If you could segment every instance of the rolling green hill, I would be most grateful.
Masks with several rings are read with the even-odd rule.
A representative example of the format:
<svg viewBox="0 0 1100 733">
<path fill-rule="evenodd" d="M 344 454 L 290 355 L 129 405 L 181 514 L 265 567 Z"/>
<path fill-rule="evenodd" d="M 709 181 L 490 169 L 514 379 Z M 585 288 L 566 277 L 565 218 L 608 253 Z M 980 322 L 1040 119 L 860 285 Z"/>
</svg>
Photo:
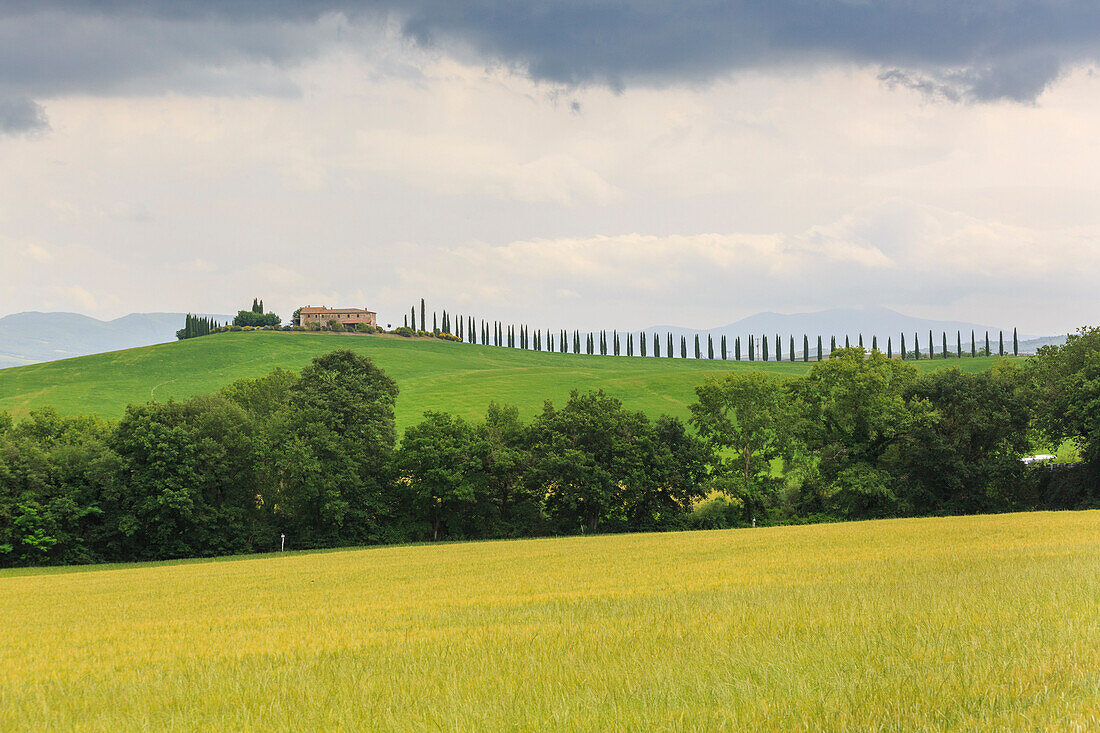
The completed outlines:
<svg viewBox="0 0 1100 733">
<path fill-rule="evenodd" d="M 782 376 L 803 375 L 811 365 L 800 362 L 748 362 L 591 356 L 536 352 L 401 337 L 273 332 L 223 333 L 184 341 L 0 370 L 0 411 L 10 411 L 17 419 L 40 407 L 51 405 L 64 414 L 95 413 L 108 418 L 120 417 L 128 403 L 184 398 L 216 390 L 237 378 L 262 376 L 277 366 L 298 370 L 319 354 L 343 347 L 368 355 L 398 382 L 401 392 L 396 410 L 399 428 L 417 421 L 426 409 L 448 411 L 470 418 L 480 417 L 490 400 L 517 405 L 526 418 L 538 412 L 546 398 L 562 403 L 572 389 L 602 389 L 623 400 L 626 406 L 654 416 L 664 413 L 685 417 L 696 386 L 707 377 L 736 369 L 760 369 Z M 987 369 L 997 358 L 962 359 L 962 368 L 975 371 Z M 916 362 L 921 369 L 961 365 L 958 360 Z"/>
</svg>

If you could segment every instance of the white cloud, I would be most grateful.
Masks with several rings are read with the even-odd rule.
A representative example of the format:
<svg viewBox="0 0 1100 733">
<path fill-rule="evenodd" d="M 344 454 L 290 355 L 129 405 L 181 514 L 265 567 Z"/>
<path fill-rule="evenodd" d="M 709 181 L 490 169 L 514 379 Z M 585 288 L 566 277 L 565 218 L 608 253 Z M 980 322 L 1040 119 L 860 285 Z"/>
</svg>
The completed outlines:
<svg viewBox="0 0 1100 733">
<path fill-rule="evenodd" d="M 68 303 L 73 304 L 87 311 L 95 311 L 97 308 L 97 302 L 95 297 L 86 288 L 76 285 L 54 287 L 53 291 L 64 299 Z"/>
</svg>

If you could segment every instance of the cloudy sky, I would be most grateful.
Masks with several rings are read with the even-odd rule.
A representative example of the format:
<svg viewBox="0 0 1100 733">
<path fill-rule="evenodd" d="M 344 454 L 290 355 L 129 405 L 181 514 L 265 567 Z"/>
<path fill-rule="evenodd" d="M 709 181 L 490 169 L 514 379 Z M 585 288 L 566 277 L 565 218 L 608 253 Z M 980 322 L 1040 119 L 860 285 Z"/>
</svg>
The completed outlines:
<svg viewBox="0 0 1100 733">
<path fill-rule="evenodd" d="M 368 306 L 393 323 L 420 297 L 453 311 L 559 327 L 717 326 L 759 311 L 794 312 L 863 305 L 1050 333 L 1100 321 L 1100 76 L 1100 4 L 1092 0 L 679 0 L 467 0 L 0 0 L 0 314 L 29 310 L 71 310 L 108 318 L 135 311 L 233 312 L 256 296 L 284 315 L 301 303 Z"/>
</svg>

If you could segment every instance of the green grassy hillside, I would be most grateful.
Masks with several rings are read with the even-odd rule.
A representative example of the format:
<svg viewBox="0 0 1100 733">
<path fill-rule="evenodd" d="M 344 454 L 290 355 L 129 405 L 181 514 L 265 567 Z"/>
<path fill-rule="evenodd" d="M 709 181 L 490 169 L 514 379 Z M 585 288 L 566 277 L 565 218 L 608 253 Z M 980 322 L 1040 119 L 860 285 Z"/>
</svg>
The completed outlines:
<svg viewBox="0 0 1100 733">
<path fill-rule="evenodd" d="M 481 416 L 490 400 L 518 405 L 524 417 L 537 413 L 546 397 L 562 402 L 572 389 L 602 389 L 623 400 L 627 406 L 654 416 L 663 413 L 685 417 L 696 387 L 705 377 L 736 369 L 759 369 L 782 376 L 804 374 L 811 365 L 800 362 L 730 362 L 688 359 L 608 357 L 534 352 L 437 341 L 361 335 L 266 332 L 216 334 L 180 342 L 0 370 L 0 409 L 20 417 L 37 408 L 51 404 L 64 414 L 94 413 L 117 419 L 128 403 L 186 397 L 216 390 L 237 378 L 261 376 L 277 366 L 298 370 L 317 355 L 339 348 L 349 348 L 370 356 L 400 384 L 397 420 L 401 427 L 416 422 L 425 410 L 447 410 L 472 419 Z M 997 358 L 916 362 L 921 369 L 959 365 L 974 372 L 988 368 Z"/>
<path fill-rule="evenodd" d="M 1100 729 L 1100 512 L 1056 512 L 679 533 L 619 535 L 364 549 L 139 566 L 0 571 L 0 730 L 701 730 L 1080 731 Z"/>
</svg>

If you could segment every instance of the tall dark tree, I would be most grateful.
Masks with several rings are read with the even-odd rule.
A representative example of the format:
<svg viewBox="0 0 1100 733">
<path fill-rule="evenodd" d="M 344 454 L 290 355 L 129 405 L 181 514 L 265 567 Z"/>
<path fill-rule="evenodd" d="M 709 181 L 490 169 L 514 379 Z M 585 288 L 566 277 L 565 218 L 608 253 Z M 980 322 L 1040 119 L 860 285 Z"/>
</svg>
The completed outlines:
<svg viewBox="0 0 1100 733">
<path fill-rule="evenodd" d="M 1019 346 L 1017 329 L 1014 326 L 1013 333 L 1013 356 L 1019 356 Z"/>
<path fill-rule="evenodd" d="M 907 353 L 906 349 L 905 336 L 904 331 L 900 336 L 901 359 L 904 360 L 907 358 Z"/>
<path fill-rule="evenodd" d="M 789 337 L 788 361 L 794 362 L 796 357 L 795 352 L 795 343 L 793 333 Z"/>
<path fill-rule="evenodd" d="M 670 331 L 667 335 L 666 347 L 666 354 L 667 358 L 675 358 L 674 350 L 673 337 Z"/>
<path fill-rule="evenodd" d="M 863 338 L 861 333 L 859 333 L 858 336 L 858 344 L 859 348 L 863 348 L 864 347 Z"/>
<path fill-rule="evenodd" d="M 987 330 L 985 333 L 985 356 L 991 356 L 992 354 L 990 346 L 989 333 Z"/>
<path fill-rule="evenodd" d="M 971 357 L 976 357 L 976 342 L 975 333 L 972 329 L 971 348 Z"/>
<path fill-rule="evenodd" d="M 700 341 L 699 334 L 695 334 L 694 341 L 694 355 L 696 359 L 701 358 Z"/>
<path fill-rule="evenodd" d="M 736 336 L 734 344 L 735 356 L 735 361 L 741 361 L 741 347 L 740 336 Z"/>
<path fill-rule="evenodd" d="M 720 344 L 721 351 L 722 357 L 721 355 L 722 360 L 727 360 L 728 356 L 727 345 L 727 340 L 726 335 L 723 334 L 721 337 Z"/>
<path fill-rule="evenodd" d="M 748 336 L 748 361 L 753 362 L 755 359 L 755 344 L 754 337 L 751 333 Z"/>
<path fill-rule="evenodd" d="M 803 361 L 804 363 L 809 361 L 809 347 L 808 334 L 804 333 L 803 348 Z"/>
<path fill-rule="evenodd" d="M 627 356 L 631 357 L 634 355 L 633 342 L 632 332 L 627 332 L 626 340 Z"/>
<path fill-rule="evenodd" d="M 782 343 L 779 334 L 776 334 L 775 341 L 775 359 L 778 363 L 782 361 L 782 349 L 781 351 Z"/>
<path fill-rule="evenodd" d="M 1004 345 L 1004 340 L 1003 331 L 999 331 L 999 356 L 1005 356 Z"/>
<path fill-rule="evenodd" d="M 933 333 L 931 329 L 929 331 L 928 345 L 929 351 L 929 359 L 934 359 L 934 346 Z"/>
<path fill-rule="evenodd" d="M 818 334 L 817 341 L 817 362 L 821 362 L 823 355 L 823 348 L 822 337 Z"/>
<path fill-rule="evenodd" d="M 769 361 L 769 348 L 768 337 L 765 333 L 762 337 L 762 342 L 761 355 L 763 363 Z"/>
<path fill-rule="evenodd" d="M 647 356 L 647 344 L 646 335 L 644 331 L 640 333 L 639 344 L 640 350 L 640 354 L 643 358 Z"/>
<path fill-rule="evenodd" d="M 957 331 L 957 339 L 956 358 L 962 359 L 962 354 L 961 331 Z"/>
<path fill-rule="evenodd" d="M 417 318 L 416 320 L 416 309 L 414 305 L 411 309 L 411 316 L 408 326 L 416 331 Z"/>
<path fill-rule="evenodd" d="M 831 336 L 830 351 L 830 359 L 834 355 L 837 349 L 835 336 Z"/>
<path fill-rule="evenodd" d="M 653 345 L 654 357 L 657 358 L 661 357 L 661 344 L 659 334 L 655 332 L 652 339 Z"/>
<path fill-rule="evenodd" d="M 708 359 L 713 360 L 714 358 L 714 354 L 713 339 L 711 334 L 708 334 L 707 340 L 708 342 Z"/>
<path fill-rule="evenodd" d="M 687 344 L 685 335 L 681 335 L 680 346 L 680 356 L 682 359 L 686 359 L 688 355 L 687 352 Z"/>
<path fill-rule="evenodd" d="M 426 331 L 426 317 L 425 300 L 421 297 L 420 304 L 420 331 Z"/>
<path fill-rule="evenodd" d="M 921 355 L 920 353 L 919 338 L 919 334 L 915 332 L 914 337 L 914 349 L 915 359 L 919 360 Z"/>
<path fill-rule="evenodd" d="M 946 332 L 942 332 L 942 358 L 947 359 L 948 357 L 948 348 L 947 337 Z"/>
<path fill-rule="evenodd" d="M 893 358 L 892 347 L 892 338 L 888 337 L 887 357 L 891 359 Z"/>
</svg>

